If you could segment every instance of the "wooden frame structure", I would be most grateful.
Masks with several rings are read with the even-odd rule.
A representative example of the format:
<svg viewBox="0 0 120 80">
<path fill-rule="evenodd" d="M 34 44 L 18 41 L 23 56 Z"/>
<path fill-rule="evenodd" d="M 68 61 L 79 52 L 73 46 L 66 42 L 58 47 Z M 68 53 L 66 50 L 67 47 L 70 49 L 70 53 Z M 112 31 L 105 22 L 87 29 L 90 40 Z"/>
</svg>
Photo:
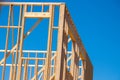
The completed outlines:
<svg viewBox="0 0 120 80">
<path fill-rule="evenodd" d="M 86 52 L 73 22 L 70 16 L 70 14 L 65 4 L 66 3 L 44 3 L 18 2 L 0 2 L 1 7 L 5 6 L 9 6 L 8 23 L 6 26 L 0 25 L 0 29 L 4 28 L 7 29 L 6 38 L 5 48 L 4 50 L 0 49 L 0 56 L 3 52 L 5 56 L 0 59 L 0 80 L 5 80 L 5 77 L 10 80 L 92 80 L 93 72 L 93 68 L 89 58 Z M 23 43 L 24 41 L 32 32 L 44 18 L 48 18 L 49 20 L 48 40 L 47 46 L 47 50 L 43 51 L 39 50 L 23 50 Z M 38 18 L 38 20 L 25 34 L 24 30 L 26 21 L 24 20 L 27 18 Z M 58 40 L 56 44 L 57 44 L 57 49 L 58 50 L 54 51 L 51 49 L 52 45 L 52 41 L 53 33 L 54 30 L 58 30 Z M 13 15 L 13 7 L 15 6 L 19 6 L 19 17 L 18 24 L 16 27 L 14 24 Z M 55 11 L 54 9 L 57 5 L 59 8 L 59 15 L 58 26 L 54 26 L 54 19 Z M 8 50 L 9 38 L 10 29 L 12 29 L 12 48 Z M 34 6 L 41 6 L 42 8 L 40 12 L 34 12 L 33 10 Z M 14 44 L 14 29 L 17 29 L 17 33 L 16 44 Z M 68 46 L 69 42 L 72 42 L 72 50 L 68 52 Z M 9 58 L 7 57 L 11 57 L 11 64 L 9 64 L 5 61 Z M 45 13 L 44 10 L 44 6 L 48 6 L 49 7 L 47 11 Z M 37 55 L 39 54 L 43 54 L 46 56 L 42 57 L 38 57 Z M 35 62 L 34 64 L 30 64 L 30 60 L 36 61 Z M 34 54 L 36 55 L 35 57 L 31 57 L 30 54 Z M 39 65 L 39 61 L 44 61 L 44 63 L 40 64 Z M 30 10 L 28 13 L 28 6 L 30 6 Z M 26 57 L 23 55 L 25 54 L 29 55 Z M 6 67 L 9 67 L 9 70 L 6 70 Z"/>
</svg>

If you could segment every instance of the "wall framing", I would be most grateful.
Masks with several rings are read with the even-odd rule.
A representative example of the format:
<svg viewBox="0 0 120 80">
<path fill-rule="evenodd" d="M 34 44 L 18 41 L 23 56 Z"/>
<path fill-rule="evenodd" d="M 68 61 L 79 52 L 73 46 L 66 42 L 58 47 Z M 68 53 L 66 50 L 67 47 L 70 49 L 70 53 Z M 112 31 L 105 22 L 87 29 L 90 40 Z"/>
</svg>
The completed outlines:
<svg viewBox="0 0 120 80">
<path fill-rule="evenodd" d="M 9 80 L 92 80 L 93 74 L 93 68 L 90 60 L 78 34 L 76 29 L 69 12 L 65 4 L 66 3 L 43 3 L 23 2 L 0 2 L 0 5 L 3 6 L 9 6 L 8 24 L 5 26 L 0 25 L 0 29 L 4 28 L 7 29 L 6 38 L 5 49 L 3 50 L 0 49 L 0 53 L 4 53 L 4 57 L 0 60 L 0 66 L 2 69 L 2 71 L 1 80 L 5 80 L 6 75 L 5 70 L 6 72 L 6 67 L 8 67 L 10 68 L 9 75 L 6 77 L 9 77 Z M 23 50 L 23 43 L 25 39 L 26 38 L 27 38 L 37 26 L 44 18 L 48 18 L 49 20 L 48 40 L 47 45 L 47 50 L 43 51 L 39 50 Z M 28 18 L 39 18 L 37 22 L 29 29 L 27 33 L 24 32 L 24 26 L 26 22 L 25 19 Z M 14 38 L 12 38 L 12 48 L 10 49 L 8 49 L 9 40 L 8 42 L 10 30 L 11 28 L 13 32 L 15 28 L 16 30 L 17 28 L 17 41 L 15 45 L 14 42 Z M 57 50 L 53 52 L 51 48 L 52 44 L 53 30 L 58 30 L 58 33 Z M 19 6 L 20 9 L 19 14 L 19 19 L 18 24 L 16 27 L 14 24 L 13 15 L 13 7 L 15 6 Z M 53 25 L 54 23 L 54 7 L 57 6 L 59 7 L 59 23 L 57 27 Z M 33 12 L 33 7 L 35 6 L 41 6 L 42 8 L 41 12 Z M 67 50 L 68 46 L 68 44 L 71 40 L 72 42 L 72 50 L 70 51 Z M 7 58 L 10 56 L 11 54 L 12 56 L 11 64 L 6 63 Z M 46 57 L 37 57 L 38 54 L 42 54 L 41 53 L 46 55 Z M 49 8 L 45 13 L 44 11 L 44 6 L 49 6 Z M 45 64 L 40 65 L 39 62 L 40 60 L 44 60 L 45 62 Z M 35 64 L 29 64 L 30 59 L 35 61 Z M 36 54 L 36 57 L 30 57 L 29 55 L 32 53 Z M 31 6 L 31 8 L 30 12 L 27 11 L 28 6 Z M 70 66 L 67 65 L 68 61 L 69 61 L 71 60 Z M 28 56 L 29 57 L 26 57 L 22 54 L 28 54 Z M 54 60 L 54 65 L 50 64 L 53 63 L 50 61 Z M 34 73 L 32 73 L 32 68 L 34 68 Z M 12 37 L 14 37 L 14 31 L 12 34 Z M 81 60 L 82 64 L 83 65 L 79 65 Z M 67 55 L 70 54 L 70 55 L 68 58 Z M 40 67 L 40 71 L 39 69 Z M 29 69 L 29 73 L 28 71 Z"/>
</svg>

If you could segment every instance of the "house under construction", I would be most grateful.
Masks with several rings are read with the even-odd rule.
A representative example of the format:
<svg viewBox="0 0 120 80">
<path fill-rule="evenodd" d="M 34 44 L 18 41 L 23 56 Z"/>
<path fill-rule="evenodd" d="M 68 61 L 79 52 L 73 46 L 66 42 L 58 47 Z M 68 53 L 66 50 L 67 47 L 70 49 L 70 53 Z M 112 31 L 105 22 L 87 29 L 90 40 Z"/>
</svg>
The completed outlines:
<svg viewBox="0 0 120 80">
<path fill-rule="evenodd" d="M 82 43 L 75 26 L 73 22 L 69 12 L 65 4 L 65 3 L 47 3 L 20 2 L 0 2 L 0 9 L 1 7 L 0 16 L 0 80 L 92 80 L 93 76 L 93 67 L 85 49 Z M 35 46 L 32 46 L 33 49 L 29 48 L 29 46 L 27 47 L 28 49 L 24 49 L 23 47 L 29 44 L 24 43 L 25 40 L 29 40 L 26 42 L 30 42 L 29 36 L 32 35 L 33 32 L 38 33 L 31 38 L 32 40 L 36 35 L 37 39 L 41 35 L 48 37 L 45 39 L 48 41 L 44 44 L 41 43 L 43 42 L 39 42 L 42 44 L 37 44 L 40 46 L 45 47 L 46 43 L 46 50 L 40 49 L 41 50 L 35 49 Z M 39 29 L 44 28 L 45 28 L 44 25 L 47 25 L 47 30 L 43 31 L 48 33 L 47 36 L 42 33 L 35 28 L 39 27 Z M 45 21 L 48 20 L 48 22 L 44 23 L 43 22 L 42 28 L 39 24 L 45 19 Z M 31 21 L 28 24 L 27 21 Z M 32 23 L 32 19 L 34 20 Z M 30 24 L 34 23 L 34 25 Z M 56 46 L 52 45 L 56 44 Z M 56 31 L 55 33 L 53 32 Z M 52 48 L 54 47 L 55 49 Z M 70 48 L 72 49 L 67 49 Z"/>
</svg>

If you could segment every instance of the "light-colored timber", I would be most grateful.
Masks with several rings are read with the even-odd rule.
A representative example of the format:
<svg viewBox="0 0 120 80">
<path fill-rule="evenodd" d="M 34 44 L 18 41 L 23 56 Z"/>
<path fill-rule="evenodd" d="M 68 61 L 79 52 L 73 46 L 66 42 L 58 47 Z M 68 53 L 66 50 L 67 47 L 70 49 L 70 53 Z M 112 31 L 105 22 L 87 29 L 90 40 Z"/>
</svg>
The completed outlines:
<svg viewBox="0 0 120 80">
<path fill-rule="evenodd" d="M 8 20 L 6 20 L 7 24 L 5 25 L 0 25 L 0 29 L 6 29 L 6 35 L 4 35 L 6 41 L 5 42 L 5 47 L 4 49 L 0 49 L 0 80 L 92 80 L 93 78 L 93 67 L 88 55 L 83 45 L 79 35 L 73 22 L 69 12 L 64 2 L 59 3 L 39 2 L 0 2 L 1 10 L 2 12 L 2 7 L 6 7 L 5 6 L 9 7 L 8 12 Z M 49 19 L 48 33 L 47 48 L 46 50 L 24 50 L 23 47 L 24 41 L 33 31 L 42 21 L 42 20 L 46 18 Z M 39 18 L 38 19 L 34 25 L 30 27 L 30 28 L 25 34 L 25 29 L 26 19 L 30 19 L 37 18 Z M 57 43 L 56 50 L 52 50 L 53 36 L 54 32 L 53 34 L 54 29 L 58 31 L 57 36 Z M 19 13 L 18 21 L 14 20 L 15 10 L 13 8 L 17 6 Z M 59 15 L 58 20 L 53 20 L 56 18 L 54 18 L 56 14 L 55 7 L 59 7 Z M 41 10 L 36 12 L 34 10 L 35 5 L 41 7 Z M 10 35 L 12 39 L 11 50 L 8 45 L 10 43 L 9 41 Z M 72 45 L 71 46 L 72 50 L 68 50 L 68 45 L 71 41 Z M 55 21 L 59 22 L 58 23 L 58 26 L 54 25 Z M 45 6 L 49 7 L 45 12 Z M 31 54 L 35 54 L 37 56 L 30 56 Z M 45 55 L 42 57 L 38 57 L 38 55 Z M 15 22 L 19 23 L 17 24 L 19 25 L 14 25 Z M 14 33 L 15 30 L 17 30 L 17 34 Z M 28 11 L 28 7 L 30 7 L 30 11 Z M 0 16 L 4 16 L 4 14 L 0 14 Z M 34 61 L 34 63 L 30 63 L 30 61 Z M 9 64 L 7 61 L 9 58 Z M 0 33 L 1 36 L 3 34 L 1 33 Z M 11 33 L 12 33 L 12 37 L 10 34 Z M 17 38 L 14 36 L 17 35 Z M 29 56 L 24 56 L 24 55 L 28 55 Z M 54 65 L 53 63 L 54 60 Z"/>
</svg>

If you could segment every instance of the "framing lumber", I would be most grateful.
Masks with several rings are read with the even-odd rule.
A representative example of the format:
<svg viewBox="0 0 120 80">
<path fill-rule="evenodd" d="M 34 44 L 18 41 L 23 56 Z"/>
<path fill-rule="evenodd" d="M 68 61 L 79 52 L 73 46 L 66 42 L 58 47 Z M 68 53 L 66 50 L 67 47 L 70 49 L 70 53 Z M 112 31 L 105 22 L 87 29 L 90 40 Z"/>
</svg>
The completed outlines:
<svg viewBox="0 0 120 80">
<path fill-rule="evenodd" d="M 0 49 L 0 56 L 4 54 L 4 57 L 0 58 L 0 67 L 1 67 L 0 71 L 2 71 L 2 75 L 0 75 L 0 80 L 5 80 L 6 77 L 10 80 L 92 80 L 93 78 L 93 66 L 87 53 L 83 45 L 74 23 L 66 6 L 64 2 L 59 3 L 39 2 L 38 3 L 34 2 L 0 2 L 0 5 L 4 7 L 4 6 L 8 6 L 9 8 L 8 19 L 8 23 L 5 25 L 0 25 L 0 29 L 6 29 L 6 35 L 4 35 L 6 38 L 5 49 Z M 49 19 L 48 34 L 47 50 L 24 50 L 23 48 L 24 40 L 32 33 L 35 28 L 39 26 L 38 24 L 45 18 Z M 27 19 L 31 18 L 29 19 L 37 18 L 39 18 L 38 19 L 34 25 L 30 27 L 29 31 L 25 31 L 26 18 Z M 58 50 L 52 50 L 53 45 L 52 44 L 54 43 L 53 38 L 54 37 L 53 32 L 55 29 L 57 32 L 57 40 L 56 45 L 57 43 L 56 49 Z M 15 16 L 14 11 L 15 11 L 13 7 L 17 7 L 15 6 L 19 6 L 19 13 L 18 22 L 14 19 Z M 57 20 L 55 18 L 56 12 L 57 14 L 55 7 L 59 7 L 59 16 Z M 41 7 L 41 10 L 36 12 L 34 10 L 35 6 L 37 6 Z M 72 49 L 68 51 L 69 45 L 71 42 L 72 44 Z M 11 43 L 12 48 L 10 49 L 8 45 L 10 44 Z M 45 6 L 48 6 L 47 11 L 45 10 Z M 10 60 L 10 63 L 7 62 L 9 56 Z M 6 68 L 6 67 L 10 68 L 10 70 L 6 70 Z M 32 54 L 37 55 L 35 56 L 29 56 Z M 17 34 L 14 33 L 15 30 L 17 30 Z M 30 7 L 30 11 L 28 11 L 28 7 Z M 59 25 L 55 25 L 55 22 L 59 23 L 57 24 Z M 6 75 L 6 71 L 10 74 Z M 32 64 L 31 61 L 35 61 Z M 12 40 L 10 41 L 9 36 Z M 13 24 L 18 23 L 18 25 Z M 17 38 L 14 36 L 17 35 Z M 42 56 L 38 56 L 39 55 L 44 55 Z"/>
<path fill-rule="evenodd" d="M 2 80 L 4 80 L 5 71 L 6 67 L 6 58 L 8 46 L 8 42 L 10 29 L 9 27 L 7 28 L 6 41 L 5 49 L 4 58 L 4 65 L 2 71 Z M 9 25 L 10 27 L 10 22 L 11 10 L 12 6 L 10 5 L 9 10 L 8 23 L 8 27 Z"/>
<path fill-rule="evenodd" d="M 58 65 L 56 65 L 55 75 L 56 74 L 57 74 L 55 78 L 55 80 L 65 80 L 62 78 L 64 78 L 62 74 L 62 73 L 66 73 L 64 71 L 64 66 L 63 68 L 64 64 L 64 56 L 65 52 L 64 54 L 62 50 L 63 50 L 63 29 L 65 25 L 63 24 L 65 24 L 65 20 L 63 19 L 65 19 L 64 14 L 65 16 L 65 5 L 61 5 L 60 7 L 60 11 L 59 20 L 60 18 L 59 22 L 59 26 L 58 35 L 58 40 L 57 51 L 56 55 L 57 54 L 56 60 Z M 62 62 L 63 59 L 63 64 Z"/>
<path fill-rule="evenodd" d="M 51 61 L 51 56 L 52 42 L 52 36 L 53 28 L 52 30 L 53 24 L 53 20 L 54 16 L 53 18 L 54 14 L 53 15 L 54 11 L 54 8 L 53 10 L 54 6 L 50 5 L 50 9 L 49 10 L 50 14 L 52 14 L 50 17 L 49 24 L 49 28 L 48 39 L 47 52 L 47 56 L 45 65 L 47 65 L 45 67 L 44 80 L 49 80 L 50 78 L 50 71 L 51 67 L 50 69 Z"/>
<path fill-rule="evenodd" d="M 44 12 L 42 13 L 36 12 L 31 12 L 33 13 L 29 12 L 26 12 L 24 16 L 27 18 L 48 18 L 52 15 L 48 12 Z"/>
</svg>

